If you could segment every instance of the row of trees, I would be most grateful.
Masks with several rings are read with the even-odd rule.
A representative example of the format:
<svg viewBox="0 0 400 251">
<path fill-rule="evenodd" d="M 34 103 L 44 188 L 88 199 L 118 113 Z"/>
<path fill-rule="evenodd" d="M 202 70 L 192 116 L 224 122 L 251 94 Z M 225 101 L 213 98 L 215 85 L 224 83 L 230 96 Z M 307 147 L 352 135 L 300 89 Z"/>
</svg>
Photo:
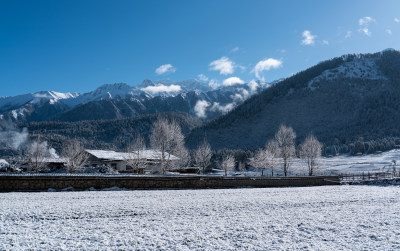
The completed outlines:
<svg viewBox="0 0 400 251">
<path fill-rule="evenodd" d="M 309 176 L 314 175 L 317 170 L 320 166 L 318 161 L 321 155 L 322 145 L 313 134 L 309 134 L 302 144 L 299 146 L 297 152 L 295 143 L 296 135 L 293 128 L 281 125 L 273 140 L 268 141 L 264 149 L 258 149 L 249 163 L 253 167 L 259 169 L 263 175 L 265 170 L 270 170 L 273 176 L 275 170 L 281 168 L 286 177 L 289 173 L 293 159 L 299 156 L 305 163 Z M 164 174 L 169 167 L 171 153 L 181 158 L 180 165 L 194 164 L 201 168 L 202 172 L 205 173 L 207 168 L 211 165 L 211 159 L 213 154 L 210 146 L 205 138 L 194 151 L 191 156 L 189 152 L 184 145 L 184 137 L 181 132 L 179 126 L 174 121 L 170 122 L 168 120 L 159 118 L 155 123 L 152 130 L 151 139 L 152 148 L 160 150 L 162 155 L 162 171 Z M 220 169 L 224 170 L 225 174 L 235 169 L 235 157 L 231 154 L 226 154 L 217 164 Z M 245 169 L 246 162 L 239 162 L 238 168 Z"/>
<path fill-rule="evenodd" d="M 265 170 L 270 170 L 273 177 L 275 170 L 281 166 L 281 169 L 286 177 L 289 173 L 292 161 L 297 155 L 305 162 L 309 176 L 312 176 L 320 166 L 318 160 L 321 157 L 322 145 L 313 134 L 309 134 L 304 141 L 299 147 L 297 153 L 295 144 L 296 134 L 293 129 L 293 128 L 281 125 L 274 139 L 268 141 L 265 148 L 257 150 L 253 158 L 251 159 L 250 164 L 261 171 L 262 176 Z"/>
<path fill-rule="evenodd" d="M 309 175 L 313 175 L 319 166 L 318 160 L 321 155 L 322 144 L 318 141 L 314 135 L 310 134 L 299 147 L 297 152 L 295 143 L 296 135 L 293 128 L 281 125 L 274 138 L 267 142 L 265 148 L 257 150 L 252 158 L 243 155 L 236 165 L 235 156 L 231 153 L 224 154 L 219 160 L 215 161 L 217 166 L 225 172 L 225 176 L 237 166 L 241 171 L 245 170 L 247 164 L 261 171 L 262 176 L 265 170 L 270 170 L 273 176 L 278 169 L 283 171 L 286 177 L 290 171 L 293 160 L 297 156 L 304 160 Z M 205 137 L 197 148 L 191 152 L 184 146 L 185 138 L 178 123 L 174 120 L 169 120 L 160 116 L 153 124 L 150 136 L 150 147 L 160 152 L 161 171 L 164 175 L 174 165 L 181 166 L 197 165 L 205 174 L 212 162 L 213 152 Z M 68 140 L 63 143 L 62 151 L 60 155 L 67 160 L 67 169 L 72 172 L 74 168 L 83 166 L 87 163 L 88 155 L 84 153 L 84 146 L 79 140 Z M 146 141 L 140 134 L 136 134 L 133 142 L 127 146 L 126 151 L 128 154 L 125 160 L 128 165 L 136 169 L 140 169 L 145 168 L 146 162 L 143 161 L 144 156 L 144 151 L 147 147 Z M 35 168 L 33 169 L 38 169 L 42 159 L 49 156 L 48 146 L 41 142 L 38 136 L 38 141 L 33 143 L 29 156 Z M 172 161 L 172 155 L 177 156 L 180 161 Z"/>
</svg>

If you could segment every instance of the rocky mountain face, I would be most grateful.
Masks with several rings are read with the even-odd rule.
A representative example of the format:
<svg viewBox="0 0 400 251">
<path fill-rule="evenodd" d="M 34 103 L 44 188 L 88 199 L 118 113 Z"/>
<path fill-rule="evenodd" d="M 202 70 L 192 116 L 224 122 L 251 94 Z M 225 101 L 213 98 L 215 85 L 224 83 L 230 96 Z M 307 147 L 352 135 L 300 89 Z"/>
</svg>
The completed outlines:
<svg viewBox="0 0 400 251">
<path fill-rule="evenodd" d="M 95 120 L 118 119 L 162 112 L 185 112 L 206 120 L 212 119 L 226 113 L 251 96 L 261 91 L 269 85 L 265 83 L 253 81 L 247 84 L 239 84 L 227 87 L 213 88 L 207 84 L 193 79 L 179 82 L 168 80 L 162 80 L 155 82 L 148 80 L 137 86 L 132 86 L 122 83 L 104 85 L 91 92 L 82 94 L 74 93 L 59 93 L 51 91 L 28 94 L 12 97 L 0 97 L 0 120 L 5 120 L 17 122 L 50 121 L 68 121 Z"/>
<path fill-rule="evenodd" d="M 207 123 L 201 127 L 194 129 L 188 139 L 188 145 L 194 147 L 205 135 L 214 149 L 255 149 L 264 146 L 268 140 L 273 138 L 281 123 L 293 127 L 297 134 L 298 144 L 312 131 L 326 146 L 335 145 L 346 145 L 351 147 L 357 144 L 364 148 L 373 146 L 364 144 L 367 141 L 374 142 L 374 140 L 400 136 L 400 52 L 393 50 L 386 50 L 375 54 L 347 55 L 323 62 L 282 81 L 247 100 L 227 114 Z"/>
</svg>

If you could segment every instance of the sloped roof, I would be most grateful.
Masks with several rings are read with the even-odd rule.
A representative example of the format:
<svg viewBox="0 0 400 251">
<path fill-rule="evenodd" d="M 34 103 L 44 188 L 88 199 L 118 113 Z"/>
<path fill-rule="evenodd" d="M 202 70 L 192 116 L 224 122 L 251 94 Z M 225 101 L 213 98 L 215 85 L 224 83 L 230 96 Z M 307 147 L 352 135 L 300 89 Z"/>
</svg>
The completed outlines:
<svg viewBox="0 0 400 251">
<path fill-rule="evenodd" d="M 66 158 L 43 158 L 39 159 L 39 162 L 42 163 L 67 163 L 68 161 L 68 159 Z M 35 162 L 36 161 L 35 158 L 31 158 L 31 162 Z"/>
<path fill-rule="evenodd" d="M 9 165 L 9 163 L 4 159 L 0 159 L 0 165 Z"/>
<path fill-rule="evenodd" d="M 112 161 L 120 161 L 130 159 L 137 159 L 137 155 L 135 153 L 131 152 L 119 152 L 103 150 L 94 150 L 86 149 L 85 151 L 99 159 L 107 160 Z M 161 158 L 161 152 L 157 150 L 142 150 L 140 153 L 140 159 L 156 160 L 160 160 Z M 170 159 L 171 160 L 179 160 L 179 158 L 171 154 Z"/>
</svg>

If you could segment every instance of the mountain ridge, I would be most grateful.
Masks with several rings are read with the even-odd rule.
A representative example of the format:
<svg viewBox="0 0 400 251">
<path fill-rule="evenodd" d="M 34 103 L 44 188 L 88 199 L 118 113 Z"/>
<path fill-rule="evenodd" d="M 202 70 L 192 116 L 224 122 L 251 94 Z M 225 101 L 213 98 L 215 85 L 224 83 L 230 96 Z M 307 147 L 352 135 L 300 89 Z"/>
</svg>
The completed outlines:
<svg viewBox="0 0 400 251">
<path fill-rule="evenodd" d="M 202 119 L 213 118 L 222 114 L 228 110 L 223 109 L 219 106 L 231 104 L 229 107 L 233 107 L 242 102 L 244 99 L 268 86 L 266 83 L 259 82 L 256 88 L 252 85 L 244 84 L 228 87 L 213 88 L 206 83 L 193 79 L 183 81 L 161 80 L 154 82 L 146 78 L 140 85 L 132 86 L 125 83 L 107 84 L 102 85 L 90 92 L 84 93 L 60 93 L 52 91 L 40 92 L 9 97 L 0 98 L 0 120 L 6 120 L 27 122 L 49 120 L 55 120 L 68 121 L 68 119 L 74 117 L 74 121 L 90 119 L 94 120 L 99 119 L 115 119 L 128 116 L 135 116 L 159 112 L 176 111 L 190 112 L 193 116 L 198 114 L 194 109 L 196 102 L 206 100 L 212 104 L 218 103 L 209 113 L 208 116 L 201 116 Z M 101 110 L 96 110 L 96 107 L 104 109 L 107 105 L 111 110 L 105 112 L 109 115 L 102 116 Z M 185 99 L 185 96 L 190 96 L 192 100 L 186 100 L 186 104 L 179 99 Z M 170 105 L 172 103 L 181 103 L 182 107 L 174 107 Z M 156 104 L 160 105 L 146 110 L 145 107 L 150 106 L 154 106 Z M 121 112 L 121 110 L 131 110 L 131 112 Z M 224 102 L 217 99 L 223 97 Z M 73 114 L 71 113 L 87 112 L 79 114 Z M 162 101 L 170 102 L 164 104 Z M 168 106 L 168 110 L 164 109 Z"/>
</svg>

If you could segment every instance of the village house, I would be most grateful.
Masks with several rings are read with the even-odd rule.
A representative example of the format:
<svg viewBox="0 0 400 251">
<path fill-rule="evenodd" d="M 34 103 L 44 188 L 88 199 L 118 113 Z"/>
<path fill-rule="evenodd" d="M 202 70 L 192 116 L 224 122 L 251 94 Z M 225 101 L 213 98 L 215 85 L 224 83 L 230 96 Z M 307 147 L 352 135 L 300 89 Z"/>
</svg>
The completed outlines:
<svg viewBox="0 0 400 251">
<path fill-rule="evenodd" d="M 139 157 L 135 152 L 120 152 L 101 150 L 90 150 L 88 149 L 84 151 L 88 154 L 87 165 L 91 167 L 97 167 L 103 165 L 109 166 L 120 172 L 143 173 L 147 172 L 150 173 L 161 172 L 161 152 L 156 150 L 144 150 L 140 151 Z M 171 154 L 169 158 L 171 167 L 172 166 L 176 165 L 179 160 L 179 158 Z M 144 167 L 136 168 L 131 164 L 132 160 L 138 160 L 146 165 L 140 165 Z"/>
<path fill-rule="evenodd" d="M 42 171 L 48 171 L 50 172 L 58 170 L 65 169 L 68 162 L 68 158 L 50 158 L 44 157 L 46 158 L 41 158 L 37 159 L 33 158 L 28 162 L 22 164 L 22 169 L 25 171 L 32 171 L 32 169 L 36 167 Z"/>
</svg>

